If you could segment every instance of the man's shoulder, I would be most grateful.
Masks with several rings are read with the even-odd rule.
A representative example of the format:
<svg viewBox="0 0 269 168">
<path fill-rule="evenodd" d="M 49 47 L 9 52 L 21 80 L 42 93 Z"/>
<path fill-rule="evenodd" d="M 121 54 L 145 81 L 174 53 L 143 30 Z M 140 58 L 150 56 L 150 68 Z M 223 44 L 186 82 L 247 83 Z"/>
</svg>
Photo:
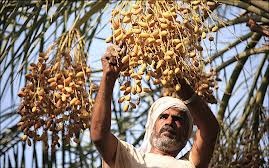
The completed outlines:
<svg viewBox="0 0 269 168">
<path fill-rule="evenodd" d="M 142 168 L 144 164 L 144 160 L 143 153 L 138 150 L 140 149 L 135 148 L 132 144 L 128 143 L 125 141 L 118 139 L 118 144 L 116 153 L 115 166 L 116 167 L 122 168 L 123 167 L 127 167 L 134 168 L 132 167 L 138 168 Z"/>
<path fill-rule="evenodd" d="M 128 151 L 131 152 L 131 151 L 136 152 L 142 153 L 141 152 L 139 149 L 139 148 L 134 147 L 133 145 L 127 142 L 120 139 L 118 139 L 118 149 L 119 147 L 124 148 Z"/>
</svg>

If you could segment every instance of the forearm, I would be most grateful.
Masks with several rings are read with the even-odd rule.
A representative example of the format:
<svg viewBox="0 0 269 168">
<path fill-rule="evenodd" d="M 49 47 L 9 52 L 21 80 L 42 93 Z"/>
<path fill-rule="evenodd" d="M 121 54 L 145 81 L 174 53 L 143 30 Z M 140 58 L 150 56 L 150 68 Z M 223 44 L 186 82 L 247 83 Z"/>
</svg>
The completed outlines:
<svg viewBox="0 0 269 168">
<path fill-rule="evenodd" d="M 213 154 L 214 148 L 217 138 L 219 130 L 219 126 L 217 121 L 215 117 L 207 105 L 200 97 L 196 97 L 192 102 L 187 105 L 188 109 L 189 108 L 195 124 L 196 124 L 198 129 L 195 135 L 192 149 L 190 153 L 190 158 L 191 160 L 197 168 L 207 168 Z"/>
<path fill-rule="evenodd" d="M 91 124 L 91 139 L 94 141 L 100 141 L 110 133 L 111 121 L 111 102 L 114 84 L 115 80 L 110 79 L 107 75 L 104 74 L 101 80 L 101 81 L 98 93 L 96 98 L 95 105 L 93 109 Z"/>
<path fill-rule="evenodd" d="M 193 101 L 188 104 L 187 105 L 187 106 L 189 109 L 193 118 L 194 122 L 197 126 L 200 132 L 200 134 L 202 138 L 207 140 L 211 140 L 215 141 L 219 131 L 219 126 L 218 122 L 210 109 L 204 100 L 197 96 Z"/>
<path fill-rule="evenodd" d="M 208 167 L 208 165 L 212 156 L 214 149 L 215 144 L 219 130 L 219 125 L 215 117 L 211 111 L 207 104 L 201 97 L 197 96 L 194 99 L 187 104 L 188 109 L 189 109 L 194 121 L 194 124 L 196 124 L 198 129 L 195 135 L 194 140 L 193 146 L 190 153 L 190 159 L 197 168 L 201 168 Z M 179 96 L 184 100 L 188 99 L 194 94 L 195 94 L 193 90 L 188 86 L 183 86 L 182 92 L 181 92 Z"/>
</svg>

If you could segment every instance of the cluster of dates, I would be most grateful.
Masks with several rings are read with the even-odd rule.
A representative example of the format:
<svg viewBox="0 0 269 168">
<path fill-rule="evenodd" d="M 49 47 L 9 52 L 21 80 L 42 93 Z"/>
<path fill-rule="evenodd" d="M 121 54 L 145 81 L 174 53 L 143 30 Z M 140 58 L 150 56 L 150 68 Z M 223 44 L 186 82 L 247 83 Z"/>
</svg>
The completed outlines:
<svg viewBox="0 0 269 168">
<path fill-rule="evenodd" d="M 216 74 L 213 69 L 209 72 L 205 72 L 204 66 L 204 60 L 202 56 L 203 47 L 201 45 L 201 40 L 208 38 L 211 42 L 214 37 L 208 37 L 208 33 L 217 31 L 218 27 L 209 28 L 205 23 L 203 16 L 210 14 L 210 7 L 216 5 L 214 2 L 201 0 L 191 1 L 176 1 L 172 0 L 168 1 L 148 0 L 150 1 L 136 1 L 132 3 L 125 1 L 120 2 L 112 12 L 111 22 L 112 28 L 112 36 L 105 41 L 118 45 L 122 43 L 126 46 L 126 54 L 120 58 L 122 63 L 128 65 L 128 68 L 121 72 L 121 76 L 126 79 L 121 88 L 123 95 L 118 102 L 125 102 L 124 111 L 127 111 L 130 107 L 135 108 L 134 101 L 137 101 L 140 96 L 135 100 L 135 95 L 142 93 L 144 91 L 149 92 L 150 88 L 144 88 L 142 80 L 152 81 L 154 85 L 161 85 L 165 90 L 164 95 L 173 95 L 180 90 L 181 86 L 178 80 L 183 79 L 194 89 L 196 93 L 209 103 L 215 103 L 216 99 L 213 95 L 213 90 L 216 85 Z"/>
<path fill-rule="evenodd" d="M 75 30 L 62 37 L 57 47 L 54 45 L 52 50 L 58 49 L 53 57 L 54 59 L 48 62 L 51 51 L 39 54 L 37 63 L 31 63 L 29 67 L 29 73 L 25 75 L 26 81 L 26 86 L 22 88 L 18 94 L 21 99 L 21 103 L 18 111 L 21 116 L 21 120 L 18 125 L 19 127 L 24 133 L 21 140 L 27 141 L 28 145 L 31 145 L 31 139 L 38 141 L 43 141 L 47 147 L 51 146 L 53 150 L 55 147 L 60 145 L 60 135 L 62 135 L 66 143 L 70 143 L 71 138 L 74 142 L 78 142 L 78 138 L 80 131 L 89 128 L 91 113 L 94 101 L 93 94 L 97 91 L 98 87 L 90 81 L 91 70 L 86 64 L 86 59 L 80 46 L 75 51 L 71 52 L 69 44 L 62 43 L 64 38 L 69 38 L 76 42 L 75 40 L 79 39 L 79 34 Z M 64 49 L 59 50 L 62 45 Z"/>
</svg>

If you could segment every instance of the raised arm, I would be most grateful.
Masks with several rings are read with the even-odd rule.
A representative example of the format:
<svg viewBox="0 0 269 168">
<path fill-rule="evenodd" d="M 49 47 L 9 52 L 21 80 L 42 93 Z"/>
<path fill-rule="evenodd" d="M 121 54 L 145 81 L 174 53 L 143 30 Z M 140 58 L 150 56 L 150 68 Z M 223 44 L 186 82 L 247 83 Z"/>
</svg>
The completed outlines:
<svg viewBox="0 0 269 168">
<path fill-rule="evenodd" d="M 219 126 L 218 122 L 208 106 L 205 101 L 204 101 L 198 96 L 196 96 L 187 106 L 189 109 L 193 118 L 195 124 L 197 125 L 198 129 L 195 136 L 194 141 L 194 143 L 190 153 L 190 159 L 194 164 L 197 168 L 204 168 L 208 167 L 208 165 L 212 156 L 214 149 L 215 144 L 219 131 Z M 194 94 L 195 94 L 193 90 L 185 83 L 183 83 L 182 88 L 179 95 L 184 100 L 188 99 L 189 98 Z"/>
<path fill-rule="evenodd" d="M 117 63 L 116 58 L 117 52 L 115 52 L 112 46 L 110 46 L 102 58 L 103 74 L 100 84 L 99 90 L 96 99 L 92 114 L 91 125 L 90 134 L 91 132 L 91 139 L 104 160 L 110 167 L 114 167 L 116 150 L 117 146 L 117 140 L 111 132 L 111 101 L 115 82 L 119 74 L 120 69 Z"/>
</svg>

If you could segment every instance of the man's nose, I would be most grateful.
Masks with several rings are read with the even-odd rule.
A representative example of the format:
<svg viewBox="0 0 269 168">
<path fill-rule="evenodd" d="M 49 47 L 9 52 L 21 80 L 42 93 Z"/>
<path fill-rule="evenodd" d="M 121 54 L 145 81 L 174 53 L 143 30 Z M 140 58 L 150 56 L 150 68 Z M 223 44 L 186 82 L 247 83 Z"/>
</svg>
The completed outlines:
<svg viewBox="0 0 269 168">
<path fill-rule="evenodd" d="M 170 117 L 167 117 L 166 122 L 166 124 L 171 125 L 173 124 L 173 120 L 172 116 L 168 116 Z"/>
</svg>

